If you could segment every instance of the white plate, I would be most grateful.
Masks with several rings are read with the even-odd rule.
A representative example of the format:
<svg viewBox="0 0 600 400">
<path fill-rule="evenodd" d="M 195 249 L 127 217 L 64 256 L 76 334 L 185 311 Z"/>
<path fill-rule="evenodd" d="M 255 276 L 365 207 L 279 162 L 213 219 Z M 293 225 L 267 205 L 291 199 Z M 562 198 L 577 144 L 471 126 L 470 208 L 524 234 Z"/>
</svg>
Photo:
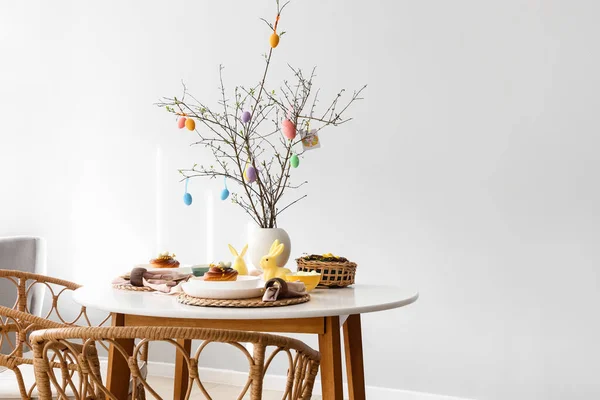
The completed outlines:
<svg viewBox="0 0 600 400">
<path fill-rule="evenodd" d="M 264 289 L 263 287 L 257 284 L 252 288 L 239 288 L 235 289 L 221 288 L 209 288 L 196 285 L 193 283 L 199 280 L 190 280 L 182 284 L 183 291 L 187 294 L 194 297 L 216 299 L 240 299 L 253 298 L 262 296 Z M 225 282 L 217 282 L 221 284 Z"/>
<path fill-rule="evenodd" d="M 137 269 L 137 267 L 144 268 L 148 271 L 173 271 L 184 274 L 191 274 L 192 272 L 191 267 L 189 266 L 181 266 L 177 268 L 157 268 L 152 266 L 152 264 L 140 264 L 135 266 Z"/>
<path fill-rule="evenodd" d="M 242 275 L 244 276 L 237 275 L 237 281 L 205 281 L 203 277 L 194 277 L 188 281 L 193 286 L 198 288 L 207 289 L 223 290 L 234 289 L 250 289 L 257 288 L 260 284 L 259 277 Z"/>
</svg>

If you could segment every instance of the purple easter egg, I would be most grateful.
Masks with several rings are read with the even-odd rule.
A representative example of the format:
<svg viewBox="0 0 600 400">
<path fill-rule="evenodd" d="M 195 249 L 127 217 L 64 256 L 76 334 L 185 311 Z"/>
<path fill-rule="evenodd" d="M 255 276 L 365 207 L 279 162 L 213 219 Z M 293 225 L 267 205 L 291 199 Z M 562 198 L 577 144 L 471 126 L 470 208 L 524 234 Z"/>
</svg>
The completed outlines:
<svg viewBox="0 0 600 400">
<path fill-rule="evenodd" d="M 243 123 L 248 123 L 250 121 L 251 117 L 251 113 L 248 111 L 244 111 L 242 114 L 241 118 Z"/>
<path fill-rule="evenodd" d="M 253 183 L 257 178 L 257 173 L 255 168 L 251 165 L 246 169 L 246 176 L 247 180 L 249 183 Z"/>
</svg>

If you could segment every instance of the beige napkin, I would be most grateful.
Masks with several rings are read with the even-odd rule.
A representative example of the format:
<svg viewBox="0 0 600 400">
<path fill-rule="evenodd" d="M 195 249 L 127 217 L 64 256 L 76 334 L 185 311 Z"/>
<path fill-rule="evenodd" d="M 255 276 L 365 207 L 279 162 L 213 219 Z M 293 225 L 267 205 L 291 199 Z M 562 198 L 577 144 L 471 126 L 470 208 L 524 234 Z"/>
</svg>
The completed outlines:
<svg viewBox="0 0 600 400">
<path fill-rule="evenodd" d="M 273 278 L 266 282 L 265 287 L 265 291 L 262 300 L 266 302 L 272 302 L 279 299 L 288 298 L 301 297 L 307 293 L 305 285 L 303 282 L 287 282 L 280 278 Z"/>
<path fill-rule="evenodd" d="M 181 291 L 180 285 L 191 277 L 193 274 L 182 274 L 176 271 L 169 270 L 165 269 L 164 271 L 148 271 L 144 268 L 136 267 L 130 273 L 119 277 L 112 281 L 113 284 L 129 284 L 138 287 L 148 287 L 153 289 L 158 292 L 170 294 L 177 293 Z"/>
</svg>

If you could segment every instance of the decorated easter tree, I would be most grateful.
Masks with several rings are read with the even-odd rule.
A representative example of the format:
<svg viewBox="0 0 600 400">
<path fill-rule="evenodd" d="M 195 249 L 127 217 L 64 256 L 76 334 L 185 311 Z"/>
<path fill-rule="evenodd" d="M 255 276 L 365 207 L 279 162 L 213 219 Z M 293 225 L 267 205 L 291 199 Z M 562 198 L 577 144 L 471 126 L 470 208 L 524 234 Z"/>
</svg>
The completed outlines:
<svg viewBox="0 0 600 400">
<path fill-rule="evenodd" d="M 319 147 L 319 134 L 326 126 L 338 126 L 350 120 L 345 114 L 350 105 L 359 99 L 366 85 L 345 99 L 345 89 L 340 90 L 324 110 L 318 111 L 319 91 L 314 89 L 315 67 L 307 75 L 300 69 L 289 66 L 293 79 L 284 81 L 276 90 L 268 87 L 267 80 L 274 54 L 285 32 L 278 32 L 280 18 L 288 3 L 282 5 L 276 0 L 277 11 L 274 23 L 261 19 L 268 25 L 270 32 L 268 53 L 263 55 L 265 64 L 260 81 L 254 87 L 236 86 L 231 98 L 223 83 L 223 66 L 219 66 L 220 88 L 220 98 L 217 106 L 213 107 L 193 96 L 183 83 L 183 92 L 180 97 L 164 98 L 158 105 L 177 116 L 179 128 L 186 128 L 198 135 L 193 144 L 209 148 L 214 157 L 214 162 L 196 164 L 190 169 L 179 170 L 183 180 L 198 177 L 223 178 L 225 187 L 221 194 L 222 201 L 229 197 L 227 181 L 236 183 L 239 191 L 231 194 L 231 201 L 238 205 L 262 228 L 272 228 L 277 226 L 277 217 L 284 211 L 304 198 L 306 193 L 286 200 L 283 194 L 302 187 L 306 182 L 294 183 L 291 178 L 293 168 L 297 168 L 305 151 Z M 191 197 L 186 193 L 185 204 L 191 204 Z"/>
</svg>

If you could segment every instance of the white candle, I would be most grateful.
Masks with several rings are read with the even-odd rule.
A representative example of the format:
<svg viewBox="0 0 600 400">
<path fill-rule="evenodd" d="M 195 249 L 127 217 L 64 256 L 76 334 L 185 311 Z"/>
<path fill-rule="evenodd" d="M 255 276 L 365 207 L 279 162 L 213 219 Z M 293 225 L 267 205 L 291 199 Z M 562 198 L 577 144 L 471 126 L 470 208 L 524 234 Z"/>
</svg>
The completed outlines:
<svg viewBox="0 0 600 400">
<path fill-rule="evenodd" d="M 162 212 L 161 212 L 163 200 L 162 197 L 162 192 L 161 188 L 162 184 L 162 154 L 161 150 L 158 146 L 156 149 L 156 166 L 155 177 L 156 183 L 155 190 L 156 208 L 155 212 L 156 226 L 156 233 L 155 254 L 160 254 L 163 250 L 163 242 L 162 233 L 163 229 Z"/>
<path fill-rule="evenodd" d="M 205 192 L 206 200 L 206 258 L 207 256 L 206 263 L 209 264 L 215 261 L 214 258 L 214 200 L 212 190 L 208 190 Z"/>
<path fill-rule="evenodd" d="M 252 235 L 256 228 L 256 224 L 252 221 L 250 219 L 247 224 L 247 241 L 248 245 L 250 243 L 250 239 Z M 256 267 L 252 262 L 252 260 L 250 256 L 246 257 L 248 258 L 247 264 L 251 266 L 251 269 L 256 269 Z"/>
</svg>

